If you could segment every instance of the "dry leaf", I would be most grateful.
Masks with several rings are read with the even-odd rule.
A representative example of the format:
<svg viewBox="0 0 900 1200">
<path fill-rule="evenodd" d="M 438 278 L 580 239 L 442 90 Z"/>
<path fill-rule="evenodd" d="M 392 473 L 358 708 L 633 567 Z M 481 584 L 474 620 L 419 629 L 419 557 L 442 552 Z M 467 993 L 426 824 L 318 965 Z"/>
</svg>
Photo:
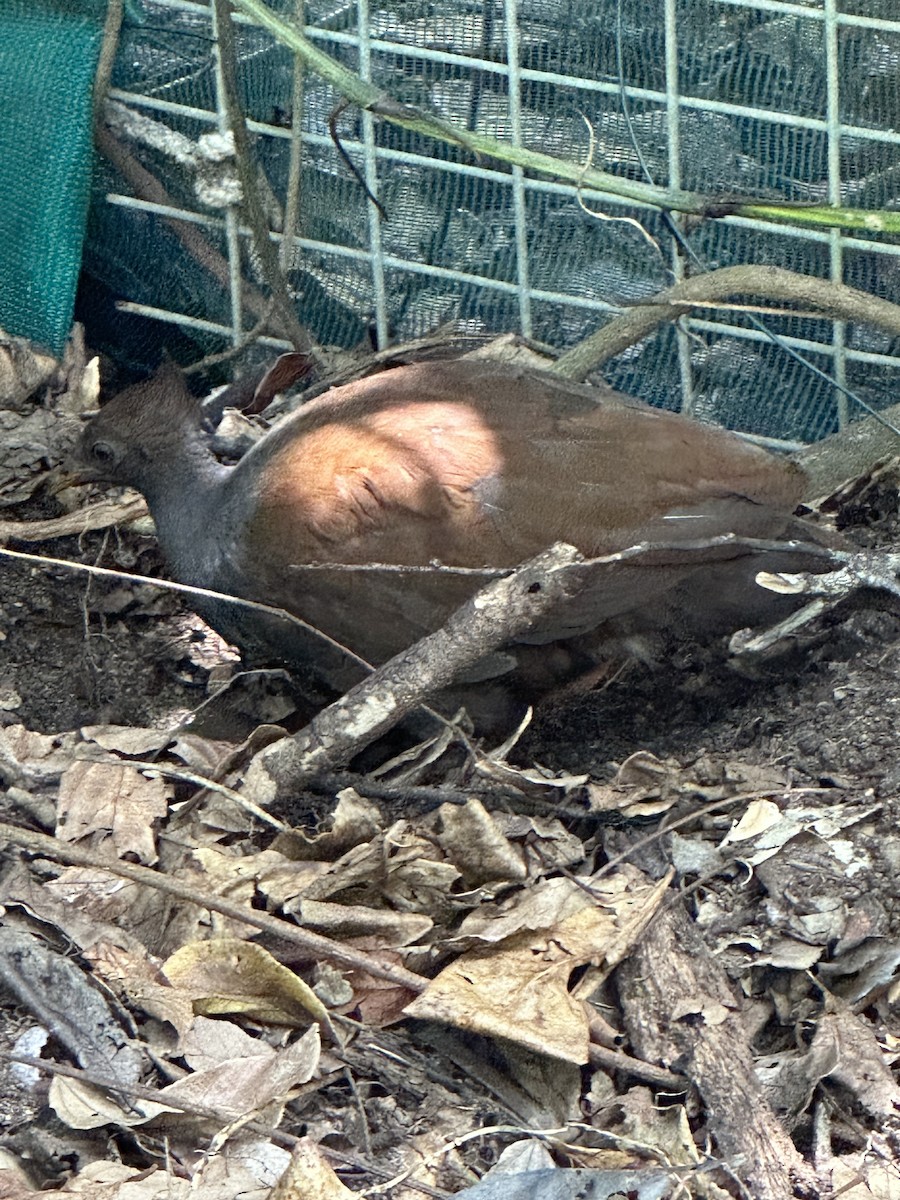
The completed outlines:
<svg viewBox="0 0 900 1200">
<path fill-rule="evenodd" d="M 160 751 L 172 741 L 172 735 L 166 731 L 117 725 L 96 725 L 82 727 L 79 732 L 86 741 L 95 743 L 104 749 L 130 757 L 141 757 Z"/>
<path fill-rule="evenodd" d="M 101 938 L 83 953 L 83 957 L 93 965 L 96 974 L 128 999 L 133 1006 L 158 1019 L 172 1025 L 180 1040 L 194 1020 L 192 999 L 189 993 L 173 986 L 166 979 L 162 971 L 143 949 L 125 949 L 106 938 Z"/>
<path fill-rule="evenodd" d="M 871 1148 L 867 1147 L 863 1152 L 833 1157 L 820 1168 L 820 1177 L 831 1179 L 830 1194 L 843 1200 L 900 1200 L 900 1178 L 897 1173 L 896 1163 L 887 1157 L 880 1159 L 874 1155 Z"/>
<path fill-rule="evenodd" d="M 57 836 L 68 841 L 78 841 L 95 833 L 111 835 L 119 856 L 134 855 L 143 863 L 151 864 L 157 861 L 154 825 L 166 815 L 172 789 L 160 778 L 146 779 L 135 766 L 125 763 L 98 763 L 80 760 L 73 763 L 63 774 L 60 786 Z"/>
<path fill-rule="evenodd" d="M 311 837 L 298 830 L 279 835 L 271 847 L 292 860 L 333 860 L 352 848 L 373 838 L 384 828 L 380 811 L 374 803 L 360 796 L 351 788 L 346 788 L 339 792 L 329 828 Z"/>
<path fill-rule="evenodd" d="M 294 1148 L 289 1166 L 270 1194 L 269 1200 L 355 1200 L 357 1194 L 344 1186 L 322 1156 L 314 1142 L 304 1137 Z"/>
<path fill-rule="evenodd" d="M 21 725 L 12 725 L 0 730 L 0 759 L 14 762 L 22 768 L 27 777 L 46 782 L 55 781 L 73 761 L 75 744 L 78 739 L 75 733 L 51 735 L 34 732 Z"/>
<path fill-rule="evenodd" d="M 721 846 L 750 839 L 768 831 L 782 820 L 781 810 L 773 801 L 766 799 L 757 799 L 749 804 L 738 822 L 731 828 L 722 841 Z"/>
<path fill-rule="evenodd" d="M 470 799 L 465 805 L 443 804 L 437 812 L 443 830 L 435 835 L 435 840 L 447 857 L 460 871 L 466 885 L 470 887 L 501 882 L 519 882 L 528 877 L 522 847 L 512 846 L 491 815 L 477 799 Z"/>
<path fill-rule="evenodd" d="M 502 919 L 508 929 L 524 921 L 524 926 L 495 945 L 470 950 L 445 968 L 405 1010 L 406 1015 L 434 1020 L 490 1036 L 498 1036 L 581 1066 L 588 1061 L 588 1018 L 579 996 L 589 994 L 599 983 L 598 972 L 592 972 L 579 982 L 578 997 L 569 991 L 569 979 L 573 970 L 590 962 L 601 967 L 600 976 L 621 960 L 656 910 L 670 880 L 653 883 L 634 868 L 628 867 L 601 881 L 595 892 L 589 879 L 580 887 L 572 880 L 554 880 L 517 894 L 504 908 Z M 483 912 L 469 919 L 473 928 L 487 929 Z M 541 929 L 528 928 L 528 921 L 548 921 Z"/>
<path fill-rule="evenodd" d="M 113 1093 L 84 1082 L 55 1075 L 50 1084 L 49 1103 L 60 1120 L 72 1129 L 87 1130 L 100 1128 L 106 1125 L 119 1125 L 127 1127 L 136 1127 L 167 1111 L 164 1105 L 145 1100 L 121 1098 L 121 1103 Z"/>
<path fill-rule="evenodd" d="M 327 1011 L 313 991 L 299 977 L 282 965 L 261 946 L 230 938 L 191 943 L 175 952 L 162 967 L 171 983 L 192 995 L 196 1012 L 207 1015 L 239 1013 L 262 1022 L 291 1026 L 308 1024 L 310 1017 L 328 1022 Z"/>
<path fill-rule="evenodd" d="M 572 997 L 567 987 L 572 970 L 584 960 L 579 958 L 586 930 L 577 928 L 579 923 L 596 931 L 589 911 L 585 909 L 546 934 L 517 934 L 494 948 L 468 952 L 445 968 L 404 1011 L 409 1016 L 440 1021 L 476 1033 L 505 1038 L 539 1051 L 580 1065 L 588 1062 L 588 1018 L 583 1004 Z M 570 934 L 577 950 L 566 942 Z"/>
<path fill-rule="evenodd" d="M 168 1200 L 215 1200 L 194 1191 L 189 1180 L 168 1174 L 160 1169 L 139 1170 L 116 1162 L 94 1162 L 89 1164 L 61 1189 L 33 1191 L 17 1182 L 10 1186 L 7 1176 L 13 1173 L 8 1171 L 0 1172 L 0 1200 L 70 1200 L 74 1197 L 86 1197 L 90 1200 L 160 1200 L 161 1196 Z"/>
<path fill-rule="evenodd" d="M 301 900 L 298 904 L 290 906 L 287 911 L 297 916 L 301 925 L 343 941 L 375 938 L 379 947 L 405 947 L 425 936 L 433 928 L 433 921 L 427 916 L 414 913 L 401 913 L 359 905 L 343 905 L 311 900 Z"/>
<path fill-rule="evenodd" d="M 256 1115 L 273 1103 L 281 1104 L 294 1088 L 311 1080 L 319 1064 L 321 1051 L 318 1027 L 311 1027 L 297 1041 L 277 1051 L 260 1039 L 251 1037 L 229 1022 L 199 1019 L 195 1029 L 185 1040 L 185 1058 L 196 1070 L 160 1091 L 160 1101 L 214 1112 L 216 1124 L 242 1120 Z M 273 1115 L 272 1124 L 277 1125 L 279 1118 Z M 171 1128 L 171 1122 L 165 1121 L 166 1128 Z M 191 1118 L 182 1116 L 181 1123 Z M 177 1130 L 169 1136 L 178 1137 Z"/>
</svg>

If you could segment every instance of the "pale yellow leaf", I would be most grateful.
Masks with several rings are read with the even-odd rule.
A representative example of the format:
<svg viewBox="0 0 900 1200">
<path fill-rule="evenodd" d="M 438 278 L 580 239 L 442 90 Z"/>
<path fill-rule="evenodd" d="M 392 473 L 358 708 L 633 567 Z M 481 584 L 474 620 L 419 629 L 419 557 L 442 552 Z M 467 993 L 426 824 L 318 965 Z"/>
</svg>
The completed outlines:
<svg viewBox="0 0 900 1200">
<path fill-rule="evenodd" d="M 284 1025 L 307 1025 L 310 1017 L 327 1022 L 327 1011 L 313 991 L 294 973 L 282 965 L 262 947 L 236 939 L 223 938 L 188 944 L 174 953 L 163 966 L 164 973 L 171 983 L 192 995 L 195 1012 L 209 1016 L 228 1013 L 239 1013 L 263 1022 Z"/>
</svg>

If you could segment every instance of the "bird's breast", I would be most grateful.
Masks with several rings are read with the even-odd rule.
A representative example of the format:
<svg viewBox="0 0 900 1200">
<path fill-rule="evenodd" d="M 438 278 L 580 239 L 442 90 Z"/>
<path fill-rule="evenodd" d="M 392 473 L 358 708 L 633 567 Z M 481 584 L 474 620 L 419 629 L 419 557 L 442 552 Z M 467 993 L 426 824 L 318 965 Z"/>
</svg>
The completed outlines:
<svg viewBox="0 0 900 1200">
<path fill-rule="evenodd" d="M 423 564 L 436 557 L 452 561 L 471 556 L 475 545 L 494 539 L 492 529 L 501 506 L 505 461 L 499 438 L 482 414 L 472 406 L 456 403 L 406 403 L 353 420 L 334 419 L 295 438 L 275 455 L 260 478 L 251 540 L 292 552 L 295 561 L 388 561 Z"/>
</svg>

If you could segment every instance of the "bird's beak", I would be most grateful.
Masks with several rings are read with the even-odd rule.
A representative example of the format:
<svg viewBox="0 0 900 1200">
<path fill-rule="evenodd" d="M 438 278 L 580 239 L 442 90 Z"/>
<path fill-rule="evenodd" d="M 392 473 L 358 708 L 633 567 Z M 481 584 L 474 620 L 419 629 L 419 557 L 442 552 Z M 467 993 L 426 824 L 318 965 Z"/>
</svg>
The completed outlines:
<svg viewBox="0 0 900 1200">
<path fill-rule="evenodd" d="M 74 465 L 64 464 L 50 470 L 46 477 L 46 490 L 49 494 L 54 496 L 74 487 L 100 482 L 100 477 L 89 469 Z"/>
</svg>

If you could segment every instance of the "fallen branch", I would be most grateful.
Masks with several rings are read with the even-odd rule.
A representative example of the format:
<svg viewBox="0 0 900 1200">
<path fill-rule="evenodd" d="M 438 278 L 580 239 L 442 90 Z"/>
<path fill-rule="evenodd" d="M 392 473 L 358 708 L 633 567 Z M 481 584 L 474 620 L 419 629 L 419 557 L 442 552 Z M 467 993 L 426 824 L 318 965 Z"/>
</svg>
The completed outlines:
<svg viewBox="0 0 900 1200">
<path fill-rule="evenodd" d="M 633 306 L 561 356 L 551 369 L 555 372 L 575 380 L 583 380 L 589 372 L 648 336 L 658 325 L 694 311 L 698 303 L 715 304 L 735 295 L 748 295 L 810 306 L 828 317 L 872 325 L 900 336 L 900 306 L 865 292 L 828 279 L 804 275 L 773 266 L 746 264 L 711 271 L 689 278 L 659 293 L 646 302 Z"/>
<path fill-rule="evenodd" d="M 585 562 L 576 548 L 560 543 L 523 564 L 514 573 L 491 582 L 458 608 L 441 628 L 395 657 L 324 710 L 296 736 L 273 743 L 254 758 L 246 774 L 245 791 L 264 808 L 289 798 L 303 779 L 339 767 L 418 707 L 428 696 L 452 683 L 465 669 L 533 627 L 540 618 L 583 587 L 584 573 L 570 569 Z"/>
<path fill-rule="evenodd" d="M 54 518 L 24 521 L 0 520 L 0 545 L 11 540 L 29 542 L 42 542 L 66 536 L 79 537 L 88 532 L 126 524 L 142 519 L 149 519 L 149 514 L 144 497 L 131 494 L 127 499 L 104 500 L 97 503 Z"/>
<path fill-rule="evenodd" d="M 588 586 L 593 590 L 605 589 L 612 611 L 620 614 L 641 607 L 644 593 L 623 567 L 667 568 L 688 574 L 697 567 L 757 552 L 796 554 L 805 562 L 844 563 L 847 554 L 804 542 L 746 538 L 726 534 L 691 542 L 639 543 L 605 556 L 585 560 L 574 547 L 560 543 L 483 588 L 452 614 L 443 627 L 396 656 L 317 715 L 310 724 L 294 736 L 271 744 L 251 762 L 244 785 L 252 801 L 265 808 L 289 798 L 303 781 L 342 766 L 436 692 L 452 684 L 467 668 L 537 625 L 544 615 Z M 351 564 L 343 566 L 349 572 L 366 568 Z"/>
<path fill-rule="evenodd" d="M 869 417 L 854 421 L 839 431 L 820 441 L 813 443 L 793 456 L 809 480 L 805 498 L 808 502 L 836 491 L 849 480 L 855 481 L 871 472 L 876 464 L 896 457 L 900 452 L 900 442 L 894 429 L 900 426 L 900 404 L 894 404 L 880 411 L 878 418 Z"/>
<path fill-rule="evenodd" d="M 778 1200 L 801 1193 L 793 1185 L 806 1185 L 803 1195 L 822 1194 L 811 1185 L 810 1172 L 768 1102 L 756 1074 L 739 1002 L 722 966 L 711 956 L 695 926 L 680 907 L 661 912 L 652 922 L 630 957 L 617 968 L 620 1002 L 634 1053 L 641 1058 L 681 1072 L 696 1086 L 702 1096 L 710 1131 L 716 1139 L 717 1156 L 742 1180 L 755 1200 Z"/>
<path fill-rule="evenodd" d="M 860 590 L 882 591 L 900 599 L 900 554 L 875 551 L 865 551 L 852 554 L 834 552 L 835 563 L 843 563 L 835 569 L 822 574 L 760 572 L 755 579 L 758 585 L 777 594 L 793 596 L 809 595 L 815 598 L 782 621 L 760 632 L 741 630 L 732 636 L 729 646 L 731 654 L 744 656 L 765 654 L 780 643 L 794 636 L 804 627 Z"/>
</svg>

